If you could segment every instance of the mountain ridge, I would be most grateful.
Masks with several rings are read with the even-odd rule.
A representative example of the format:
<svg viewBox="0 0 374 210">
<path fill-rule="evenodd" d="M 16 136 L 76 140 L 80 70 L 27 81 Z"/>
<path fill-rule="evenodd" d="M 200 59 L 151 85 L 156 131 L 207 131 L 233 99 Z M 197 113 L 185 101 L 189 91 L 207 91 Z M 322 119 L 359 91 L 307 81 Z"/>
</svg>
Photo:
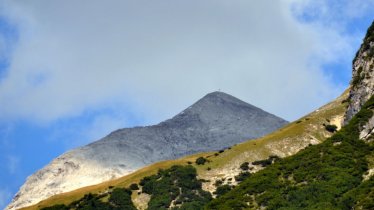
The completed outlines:
<svg viewBox="0 0 374 210">
<path fill-rule="evenodd" d="M 78 200 L 88 193 L 101 194 L 110 191 L 110 188 L 117 187 L 129 187 L 132 183 L 137 183 L 144 177 L 152 175 L 161 169 L 167 169 L 174 165 L 187 165 L 194 162 L 199 157 L 204 157 L 208 159 L 207 163 L 203 165 L 193 165 L 197 169 L 199 178 L 210 181 L 203 183 L 203 189 L 212 192 L 216 189 L 215 182 L 223 179 L 227 181 L 234 178 L 240 171 L 240 165 L 246 161 L 250 162 L 267 158 L 270 155 L 277 155 L 284 157 L 292 155 L 311 144 L 317 144 L 324 141 L 324 139 L 333 135 L 324 128 L 323 124 L 330 122 L 340 128 L 347 104 L 346 100 L 348 96 L 349 90 L 346 90 L 342 95 L 335 100 L 321 107 L 317 110 L 261 138 L 234 145 L 224 150 L 190 155 L 179 159 L 163 161 L 155 163 L 123 177 L 95 185 L 82 188 L 66 193 L 56 195 L 35 205 L 24 208 L 22 210 L 34 210 L 39 209 L 57 204 L 69 204 L 73 201 Z M 136 190 L 131 197 L 138 209 L 146 209 L 147 203 L 144 198 L 142 193 L 139 198 Z M 253 172 L 261 170 L 261 167 L 254 166 Z"/>
<path fill-rule="evenodd" d="M 125 175 L 154 162 L 169 159 L 174 159 L 193 153 L 223 149 L 237 143 L 262 136 L 285 125 L 287 121 L 273 115 L 222 92 L 213 92 L 205 96 L 189 107 L 172 118 L 152 126 L 119 129 L 100 140 L 68 152 L 58 157 L 45 167 L 29 177 L 7 209 L 13 209 L 31 205 L 56 194 L 62 193 L 86 186 L 99 183 Z"/>
</svg>

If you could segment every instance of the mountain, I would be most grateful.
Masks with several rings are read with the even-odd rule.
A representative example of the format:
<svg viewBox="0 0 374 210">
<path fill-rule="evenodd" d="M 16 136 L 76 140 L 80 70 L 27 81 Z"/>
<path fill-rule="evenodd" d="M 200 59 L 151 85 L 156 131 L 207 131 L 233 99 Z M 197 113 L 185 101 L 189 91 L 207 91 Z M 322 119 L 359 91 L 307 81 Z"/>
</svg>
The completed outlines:
<svg viewBox="0 0 374 210">
<path fill-rule="evenodd" d="M 152 126 L 129 128 L 121 129 L 113 132 L 104 138 L 88 145 L 68 152 L 55 159 L 41 170 L 30 176 L 15 197 L 7 209 L 16 209 L 34 204 L 42 200 L 57 194 L 74 190 L 83 187 L 96 184 L 126 175 L 142 167 L 158 161 L 178 158 L 190 154 L 223 149 L 246 140 L 260 137 L 273 131 L 287 124 L 287 121 L 273 115 L 222 92 L 214 92 L 207 95 L 171 119 Z"/>
<path fill-rule="evenodd" d="M 55 196 L 25 209 L 39 209 L 50 206 L 56 209 L 73 209 L 78 208 L 99 209 L 94 205 L 109 209 L 117 204 L 113 199 L 119 189 L 127 188 L 136 183 L 140 185 L 140 189 L 127 190 L 127 205 L 139 209 L 166 209 L 170 208 L 193 209 L 334 209 L 365 209 L 370 210 L 374 209 L 374 144 L 373 140 L 374 108 L 373 83 L 374 61 L 374 22 L 373 22 L 353 62 L 353 75 L 350 88 L 339 98 L 304 117 L 264 137 L 235 145 L 223 151 L 196 154 L 181 159 L 159 162 L 118 179 Z M 207 162 L 203 165 L 196 164 L 198 159 L 205 158 Z M 208 195 L 210 191 L 215 199 Z"/>
<path fill-rule="evenodd" d="M 74 203 L 90 194 L 96 194 L 101 196 L 105 196 L 113 189 L 117 187 L 121 188 L 125 187 L 128 188 L 131 184 L 138 183 L 144 178 L 157 174 L 160 169 L 167 170 L 174 165 L 192 165 L 196 168 L 198 177 L 203 180 L 202 186 L 203 190 L 213 193 L 217 188 L 216 183 L 223 180 L 223 184 L 237 184 L 234 178 L 242 172 L 240 166 L 245 162 L 251 163 L 257 161 L 266 159 L 270 156 L 276 155 L 280 157 L 285 157 L 290 156 L 311 145 L 319 144 L 334 134 L 326 130 L 325 125 L 328 124 L 335 125 L 340 129 L 347 105 L 347 100 L 349 93 L 348 89 L 340 97 L 309 114 L 283 127 L 272 133 L 260 138 L 233 145 L 224 150 L 218 151 L 199 153 L 183 157 L 179 159 L 162 161 L 148 166 L 122 177 L 95 185 L 82 188 L 69 192 L 56 195 L 42 201 L 35 205 L 24 208 L 22 210 L 35 210 L 58 204 L 67 204 Z M 135 190 L 132 194 L 132 200 L 138 209 L 147 209 L 147 207 L 150 196 L 140 190 Z M 250 164 L 251 169 L 250 172 L 255 173 L 263 169 L 260 165 L 254 165 Z M 203 165 L 198 165 L 194 162 L 200 157 L 205 157 L 208 161 Z"/>
</svg>

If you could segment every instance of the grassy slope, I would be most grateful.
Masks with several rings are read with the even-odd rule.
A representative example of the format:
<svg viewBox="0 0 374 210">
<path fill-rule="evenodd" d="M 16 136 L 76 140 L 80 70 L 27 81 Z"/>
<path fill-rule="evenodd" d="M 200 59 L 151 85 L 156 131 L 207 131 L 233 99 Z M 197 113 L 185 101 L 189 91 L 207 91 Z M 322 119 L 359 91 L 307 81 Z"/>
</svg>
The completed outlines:
<svg viewBox="0 0 374 210">
<path fill-rule="evenodd" d="M 255 160 L 264 159 L 270 155 L 275 154 L 283 157 L 291 155 L 310 144 L 315 144 L 323 141 L 327 137 L 331 135 L 323 128 L 322 123 L 329 124 L 328 120 L 332 123 L 334 119 L 340 119 L 344 114 L 347 105 L 341 102 L 348 97 L 348 91 L 346 91 L 339 98 L 304 117 L 262 138 L 252 140 L 236 145 L 217 156 L 212 152 L 196 154 L 179 159 L 159 162 L 146 167 L 123 177 L 96 185 L 85 187 L 74 191 L 56 195 L 37 204 L 29 207 L 21 208 L 25 210 L 32 210 L 61 203 L 66 204 L 79 199 L 85 194 L 89 193 L 98 193 L 105 192 L 111 186 L 126 187 L 133 183 L 137 182 L 142 178 L 154 174 L 161 168 L 167 168 L 177 164 L 185 165 L 189 161 L 194 162 L 197 157 L 204 156 L 209 158 L 210 162 L 202 166 L 196 166 L 200 177 L 212 181 L 204 187 L 210 191 L 214 190 L 212 184 L 217 179 L 222 177 L 227 178 L 232 177 L 238 173 L 238 168 L 241 163 L 246 161 L 251 162 Z"/>
<path fill-rule="evenodd" d="M 77 200 L 83 197 L 83 195 L 90 193 L 101 193 L 106 191 L 110 186 L 123 187 L 128 187 L 130 184 L 139 182 L 141 178 L 154 174 L 156 174 L 159 169 L 165 169 L 170 167 L 173 165 L 187 165 L 188 161 L 194 162 L 197 157 L 204 156 L 208 156 L 214 153 L 203 153 L 199 154 L 196 154 L 182 158 L 181 159 L 164 161 L 156 163 L 141 169 L 133 173 L 120 178 L 101 183 L 101 184 L 86 187 L 82 188 L 69 192 L 53 196 L 46 200 L 42 201 L 35 205 L 21 209 L 28 210 L 35 210 L 40 208 L 49 206 L 57 204 L 68 204 L 73 201 Z"/>
<path fill-rule="evenodd" d="M 316 144 L 321 142 L 332 135 L 324 129 L 323 124 L 327 124 L 332 123 L 332 119 L 338 119 L 343 117 L 346 109 L 346 104 L 341 102 L 348 97 L 348 91 L 345 91 L 339 98 L 302 118 L 262 138 L 245 142 L 234 146 L 218 156 L 214 156 L 210 157 L 211 162 L 198 169 L 199 176 L 204 179 L 213 180 L 209 183 L 206 183 L 205 190 L 213 191 L 214 189 L 213 184 L 215 180 L 223 178 L 226 179 L 232 178 L 240 172 L 239 168 L 240 164 L 247 161 L 251 163 L 256 160 L 266 159 L 271 155 L 277 155 L 281 157 L 284 157 L 292 155 L 310 144 Z M 255 171 L 261 169 L 255 167 Z M 326 119 L 331 120 L 328 123 Z M 212 169 L 208 171 L 208 167 Z"/>
<path fill-rule="evenodd" d="M 363 183 L 363 176 L 369 169 L 368 159 L 374 157 L 374 147 L 373 143 L 370 144 L 358 139 L 360 130 L 373 115 L 374 101 L 373 96 L 364 106 L 359 113 L 354 116 L 347 126 L 330 138 L 319 145 L 311 146 L 293 156 L 285 158 L 248 178 L 233 190 L 209 204 L 205 209 L 264 209 L 305 209 L 374 209 L 374 176 L 367 181 Z"/>
</svg>

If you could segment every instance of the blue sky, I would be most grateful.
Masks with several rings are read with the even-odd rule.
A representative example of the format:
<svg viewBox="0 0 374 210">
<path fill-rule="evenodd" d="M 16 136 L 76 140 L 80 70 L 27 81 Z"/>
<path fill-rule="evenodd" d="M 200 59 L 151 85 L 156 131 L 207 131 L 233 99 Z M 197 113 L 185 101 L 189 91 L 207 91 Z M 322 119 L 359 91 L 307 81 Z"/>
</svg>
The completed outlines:
<svg viewBox="0 0 374 210">
<path fill-rule="evenodd" d="M 70 1 L 6 1 L 0 1 L 0 162 L 0 209 L 7 204 L 28 176 L 65 151 L 101 138 L 111 131 L 119 128 L 153 124 L 173 116 L 206 94 L 219 89 L 288 120 L 295 120 L 338 96 L 348 85 L 351 74 L 351 61 L 368 27 L 373 20 L 374 0 L 329 1 L 315 0 L 298 1 L 294 0 L 274 1 L 221 1 L 173 1 L 153 2 L 131 1 L 91 1 L 87 4 Z"/>
</svg>

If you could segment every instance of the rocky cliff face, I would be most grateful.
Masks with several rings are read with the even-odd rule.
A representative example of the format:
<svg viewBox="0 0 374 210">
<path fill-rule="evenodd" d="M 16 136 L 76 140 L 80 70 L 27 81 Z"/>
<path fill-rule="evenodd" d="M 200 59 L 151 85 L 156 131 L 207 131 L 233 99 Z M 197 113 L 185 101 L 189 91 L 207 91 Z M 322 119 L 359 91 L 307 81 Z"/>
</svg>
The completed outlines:
<svg viewBox="0 0 374 210">
<path fill-rule="evenodd" d="M 206 151 L 219 150 L 240 142 L 262 136 L 275 130 L 288 123 L 284 120 L 222 92 L 215 92 L 207 95 L 191 106 L 173 118 L 153 126 L 129 128 L 118 130 L 100 140 L 86 146 L 68 152 L 55 159 L 45 167 L 28 178 L 7 209 L 16 209 L 34 204 L 53 195 L 74 190 L 82 187 L 99 183 L 125 175 L 144 166 L 158 161 L 177 158 L 186 155 Z"/>
<path fill-rule="evenodd" d="M 369 28 L 361 46 L 355 57 L 353 61 L 353 65 L 350 96 L 349 97 L 349 106 L 346 113 L 345 120 L 345 124 L 360 110 L 363 105 L 374 93 L 374 22 Z M 374 118 L 369 120 L 368 124 L 363 126 L 361 131 L 360 138 L 369 139 L 374 128 Z"/>
</svg>

